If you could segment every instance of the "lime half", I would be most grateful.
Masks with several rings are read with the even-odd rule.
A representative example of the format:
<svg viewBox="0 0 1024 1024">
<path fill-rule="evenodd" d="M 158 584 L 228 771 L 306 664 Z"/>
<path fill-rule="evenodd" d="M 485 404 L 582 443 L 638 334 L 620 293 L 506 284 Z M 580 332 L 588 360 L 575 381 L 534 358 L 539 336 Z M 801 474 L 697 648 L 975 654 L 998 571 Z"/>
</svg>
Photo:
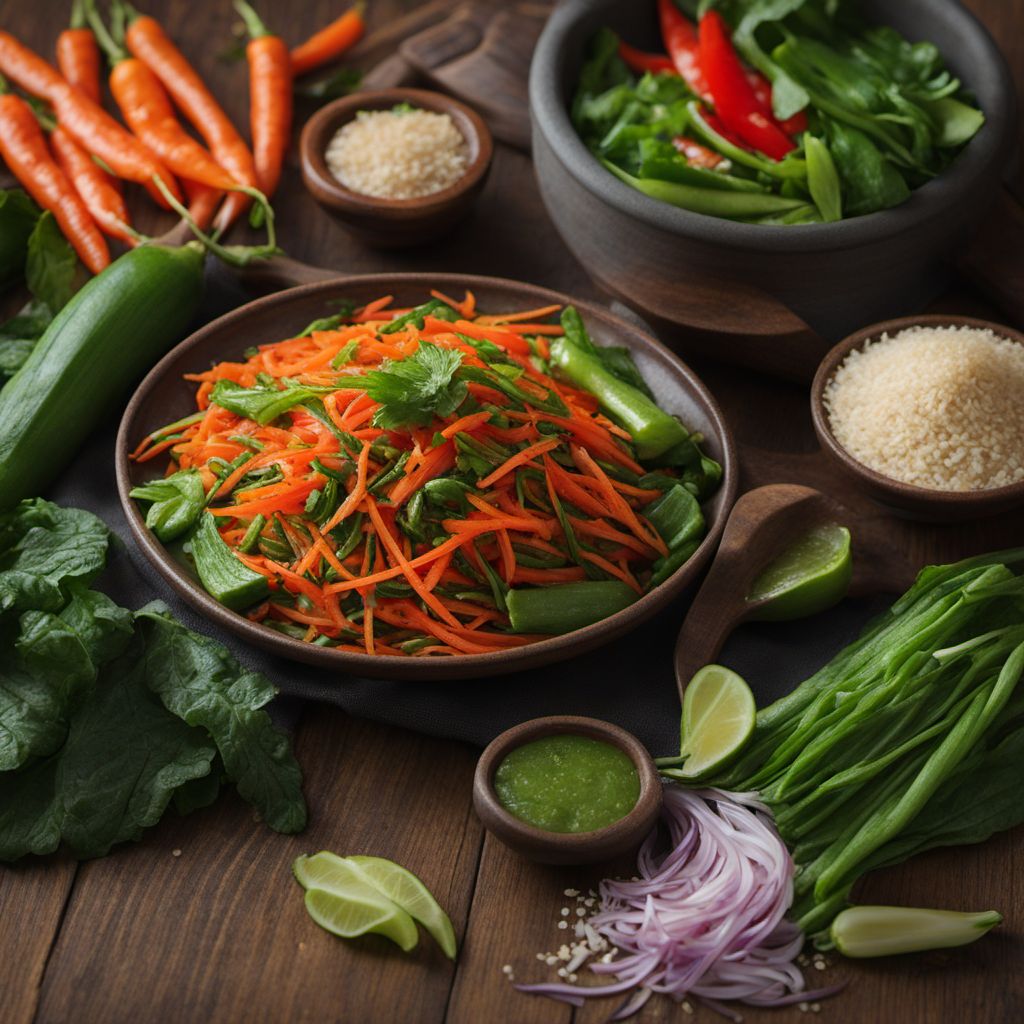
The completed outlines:
<svg viewBox="0 0 1024 1024">
<path fill-rule="evenodd" d="M 384 935 L 396 942 L 405 952 L 411 949 L 418 943 L 418 933 L 412 917 L 379 890 L 359 867 L 334 854 L 325 851 L 310 857 L 301 856 L 293 863 L 293 872 L 301 885 L 307 890 L 305 902 L 307 910 L 316 922 L 329 931 L 344 938 L 350 938 L 371 932 Z"/>
<path fill-rule="evenodd" d="M 815 527 L 770 563 L 755 580 L 747 597 L 748 602 L 756 602 L 760 605 L 749 617 L 764 621 L 778 621 L 801 618 L 824 610 L 834 605 L 846 594 L 852 575 L 850 533 L 847 528 L 835 523 L 827 523 Z"/>
<path fill-rule="evenodd" d="M 415 947 L 418 941 L 418 932 L 411 917 L 391 902 L 377 893 L 373 899 L 355 895 L 345 895 L 320 889 L 312 888 L 305 892 L 305 907 L 315 922 L 329 932 L 343 938 L 352 938 L 371 933 L 380 934 L 392 940 L 405 952 Z"/>
<path fill-rule="evenodd" d="M 680 757 L 683 767 L 670 769 L 664 773 L 676 778 L 691 780 L 710 773 L 728 763 L 748 742 L 755 728 L 756 706 L 750 688 L 738 674 L 720 665 L 708 665 L 697 672 L 686 689 L 682 708 Z"/>
<path fill-rule="evenodd" d="M 346 859 L 358 867 L 378 890 L 422 925 L 435 940 L 447 956 L 454 960 L 456 955 L 456 941 L 454 929 L 448 916 L 421 880 L 409 870 L 387 859 L 369 856 L 355 855 Z"/>
</svg>

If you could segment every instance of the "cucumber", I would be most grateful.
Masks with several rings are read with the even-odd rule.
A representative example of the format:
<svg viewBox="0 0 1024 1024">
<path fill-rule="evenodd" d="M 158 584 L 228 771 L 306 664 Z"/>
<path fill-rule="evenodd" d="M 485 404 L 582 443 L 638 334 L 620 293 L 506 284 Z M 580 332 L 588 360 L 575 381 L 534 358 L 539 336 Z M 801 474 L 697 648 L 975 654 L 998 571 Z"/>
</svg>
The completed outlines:
<svg viewBox="0 0 1024 1024">
<path fill-rule="evenodd" d="M 204 587 L 218 602 L 236 611 L 246 608 L 264 599 L 269 593 L 268 581 L 265 576 L 250 569 L 239 560 L 221 537 L 213 515 L 206 513 L 192 537 L 192 552 L 197 572 Z"/>
<path fill-rule="evenodd" d="M 50 325 L 27 360 L 0 393 L 0 511 L 15 505 L 24 498 L 38 496 L 64 469 L 102 418 L 110 415 L 128 388 L 181 338 L 197 310 L 202 292 L 203 249 L 197 243 L 181 247 L 141 246 L 123 255 L 87 284 L 69 302 Z"/>
</svg>

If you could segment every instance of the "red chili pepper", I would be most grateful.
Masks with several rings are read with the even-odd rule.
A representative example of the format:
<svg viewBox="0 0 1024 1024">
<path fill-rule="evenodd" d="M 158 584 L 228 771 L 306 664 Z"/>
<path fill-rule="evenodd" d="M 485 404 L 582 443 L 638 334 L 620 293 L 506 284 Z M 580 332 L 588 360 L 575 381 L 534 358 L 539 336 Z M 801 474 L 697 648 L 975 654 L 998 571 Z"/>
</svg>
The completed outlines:
<svg viewBox="0 0 1024 1024">
<path fill-rule="evenodd" d="M 772 111 L 772 85 L 759 71 L 752 69 L 746 69 L 746 76 L 753 89 L 759 103 L 769 111 Z M 792 137 L 806 131 L 808 126 L 807 117 L 805 111 L 800 111 L 785 120 L 775 119 L 786 134 Z"/>
<path fill-rule="evenodd" d="M 701 64 L 698 34 L 695 27 L 675 5 L 674 0 L 658 0 L 658 13 L 663 41 L 676 69 L 693 91 L 703 99 L 708 99 L 710 94 L 707 80 Z"/>
<path fill-rule="evenodd" d="M 773 159 L 780 160 L 796 147 L 772 116 L 770 110 L 760 103 L 747 77 L 743 66 L 731 42 L 729 30 L 720 14 L 712 9 L 701 18 L 699 29 L 700 66 L 708 83 L 717 114 L 725 126 L 751 146 Z"/>
<path fill-rule="evenodd" d="M 672 142 L 676 150 L 685 158 L 687 163 L 691 166 L 708 169 L 712 169 L 718 166 L 725 158 L 715 151 L 688 137 L 680 135 L 673 138 Z"/>
<path fill-rule="evenodd" d="M 645 52 L 631 46 L 624 41 L 620 41 L 618 51 L 620 57 L 623 61 L 634 73 L 641 74 L 648 72 L 654 74 L 665 72 L 677 73 L 676 66 L 670 58 L 664 55 Z"/>
<path fill-rule="evenodd" d="M 700 112 L 702 117 L 708 126 L 717 134 L 735 146 L 744 150 L 751 151 L 751 146 L 728 129 L 715 112 L 706 107 L 701 107 Z"/>
</svg>

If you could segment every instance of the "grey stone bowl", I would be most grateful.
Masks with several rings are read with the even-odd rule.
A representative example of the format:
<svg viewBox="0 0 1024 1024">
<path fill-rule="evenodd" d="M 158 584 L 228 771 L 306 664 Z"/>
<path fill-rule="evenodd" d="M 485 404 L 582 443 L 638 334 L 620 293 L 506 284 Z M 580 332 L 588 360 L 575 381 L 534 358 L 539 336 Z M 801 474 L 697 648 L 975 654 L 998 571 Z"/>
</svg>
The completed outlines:
<svg viewBox="0 0 1024 1024">
<path fill-rule="evenodd" d="M 692 347 L 788 376 L 809 378 L 830 343 L 865 323 L 919 311 L 947 282 L 949 256 L 966 242 L 999 193 L 1001 177 L 1013 146 L 1016 118 L 1014 88 L 1006 62 L 987 30 L 957 0 L 865 0 L 862 6 L 868 19 L 893 26 L 913 40 L 929 39 L 939 47 L 949 67 L 975 96 L 986 116 L 986 124 L 947 170 L 896 208 L 832 224 L 774 226 L 741 224 L 679 209 L 640 194 L 607 172 L 579 140 L 567 112 L 589 38 L 605 24 L 634 45 L 661 51 L 653 0 L 565 0 L 555 9 L 536 47 L 529 77 L 535 170 L 545 203 L 563 238 L 599 285 L 639 311 L 660 328 L 682 327 Z"/>
</svg>

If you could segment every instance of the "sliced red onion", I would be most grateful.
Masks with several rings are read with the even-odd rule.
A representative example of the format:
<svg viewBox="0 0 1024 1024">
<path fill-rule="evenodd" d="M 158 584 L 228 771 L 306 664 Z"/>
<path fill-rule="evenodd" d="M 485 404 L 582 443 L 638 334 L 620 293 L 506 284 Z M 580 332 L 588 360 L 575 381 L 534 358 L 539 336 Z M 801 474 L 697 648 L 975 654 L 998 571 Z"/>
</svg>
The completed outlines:
<svg viewBox="0 0 1024 1024">
<path fill-rule="evenodd" d="M 604 880 L 599 886 L 600 907 L 587 923 L 621 953 L 615 960 L 589 964 L 594 974 L 615 976 L 608 984 L 589 986 L 556 983 L 515 986 L 521 991 L 546 995 L 580 1006 L 584 997 L 628 994 L 612 1020 L 622 1020 L 638 1011 L 655 991 L 680 1000 L 689 995 L 735 1020 L 736 1014 L 721 1003 L 735 1001 L 760 1006 L 776 1006 L 833 995 L 842 985 L 806 992 L 803 974 L 794 962 L 805 942 L 802 931 L 784 918 L 793 898 L 793 863 L 764 806 L 751 794 L 736 794 L 713 789 L 689 790 L 670 784 L 665 787 L 663 817 L 669 831 L 670 850 L 657 854 L 657 831 L 648 836 L 638 854 L 638 879 L 627 881 Z"/>
</svg>

